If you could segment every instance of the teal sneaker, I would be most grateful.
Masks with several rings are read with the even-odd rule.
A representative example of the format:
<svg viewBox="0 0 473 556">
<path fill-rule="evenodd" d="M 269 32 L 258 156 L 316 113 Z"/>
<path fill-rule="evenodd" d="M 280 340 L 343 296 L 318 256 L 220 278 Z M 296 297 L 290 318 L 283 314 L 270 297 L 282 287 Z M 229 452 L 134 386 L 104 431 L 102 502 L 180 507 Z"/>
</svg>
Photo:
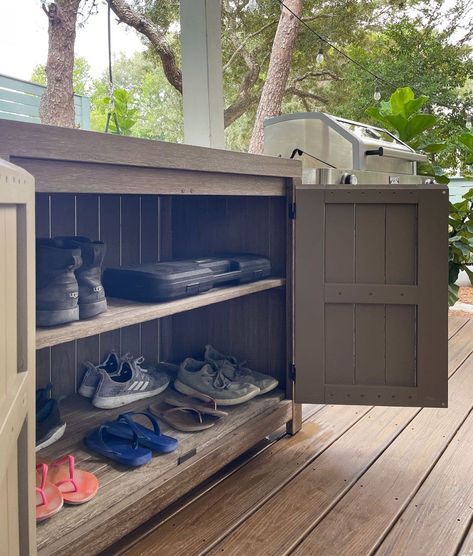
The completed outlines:
<svg viewBox="0 0 473 556">
<path fill-rule="evenodd" d="M 180 366 L 177 377 L 174 383 L 175 389 L 182 393 L 187 395 L 204 394 L 214 399 L 218 405 L 225 406 L 237 405 L 248 401 L 256 396 L 260 393 L 260 389 L 255 385 L 244 382 L 235 382 L 231 380 L 226 376 L 225 372 L 231 373 L 231 366 L 224 365 L 218 366 L 211 362 L 200 361 L 190 358 L 186 358 Z"/>
</svg>

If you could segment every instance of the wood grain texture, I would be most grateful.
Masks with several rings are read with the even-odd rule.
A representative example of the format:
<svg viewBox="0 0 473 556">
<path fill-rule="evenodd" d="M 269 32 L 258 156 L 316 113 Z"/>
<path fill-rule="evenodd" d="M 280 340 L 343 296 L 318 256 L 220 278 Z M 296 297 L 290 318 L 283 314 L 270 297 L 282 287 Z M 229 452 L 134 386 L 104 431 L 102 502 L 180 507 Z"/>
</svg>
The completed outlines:
<svg viewBox="0 0 473 556">
<path fill-rule="evenodd" d="M 220 538 L 229 533 L 273 496 L 328 447 L 332 444 L 368 412 L 371 408 L 352 407 L 347 409 L 333 406 L 326 406 L 305 422 L 301 431 L 293 437 L 286 437 L 260 454 L 168 521 L 159 526 L 134 549 L 130 550 L 129 556 L 156 556 L 160 554 L 184 555 L 189 554 L 199 554 L 204 546 L 207 549 L 215 544 Z"/>
<path fill-rule="evenodd" d="M 92 336 L 96 334 L 163 317 L 205 306 L 241 297 L 273 288 L 278 288 L 284 285 L 284 278 L 268 278 L 257 282 L 228 287 L 215 288 L 208 293 L 163 303 L 142 303 L 112 298 L 108 298 L 109 306 L 108 311 L 89 321 L 80 321 L 49 329 L 38 329 L 36 335 L 36 345 L 38 349 L 59 344 L 81 338 Z"/>
<path fill-rule="evenodd" d="M 114 410 L 93 410 L 84 418 L 84 411 L 69 412 L 68 425 L 70 433 L 54 445 L 40 452 L 42 458 L 49 459 L 72 450 L 81 468 L 91 470 L 97 474 L 101 487 L 99 495 L 86 505 L 74 507 L 74 513 L 66 508 L 56 520 L 42 523 L 38 528 L 38 542 L 39 554 L 74 555 L 85 549 L 90 554 L 95 554 L 159 511 L 223 466 L 237 454 L 248 448 L 271 431 L 273 426 L 279 427 L 290 418 L 290 401 L 280 401 L 283 392 L 279 391 L 230 409 L 231 417 L 219 423 L 212 429 L 195 435 L 177 432 L 163 425 L 163 432 L 179 439 L 178 451 L 156 457 L 144 467 L 131 471 L 114 464 L 109 464 L 85 451 L 82 444 L 82 435 L 95 425 L 122 412 L 121 408 Z M 194 448 L 198 454 L 177 467 L 178 457 Z M 148 401 L 143 400 L 130 406 L 134 410 L 147 407 Z M 74 398 L 73 402 L 84 406 L 89 405 L 88 401 Z M 208 458 L 213 451 L 218 457 Z M 170 480 L 178 476 L 177 482 Z"/>
<path fill-rule="evenodd" d="M 368 554 L 377 546 L 411 500 L 462 425 L 473 406 L 473 358 L 469 358 L 450 379 L 449 409 L 423 409 L 410 424 L 371 466 L 337 505 L 320 523 L 314 522 L 310 527 L 310 532 L 293 553 L 299 555 L 333 552 L 341 555 Z"/>
<path fill-rule="evenodd" d="M 211 555 L 219 554 L 244 555 L 251 553 L 262 555 L 286 554 L 301 538 L 314 522 L 321 519 L 331 509 L 335 502 L 348 492 L 354 483 L 408 423 L 419 410 L 411 409 L 375 408 L 362 417 L 347 433 L 342 436 L 301 472 L 231 534 L 227 536 L 210 551 Z M 304 554 L 334 554 L 337 552 L 309 552 Z"/>
<path fill-rule="evenodd" d="M 449 340 L 464 326 L 466 325 L 469 320 L 467 317 L 454 316 L 450 315 L 449 314 L 448 323 L 448 328 Z"/>
<path fill-rule="evenodd" d="M 256 155 L 184 145 L 139 139 L 128 137 L 48 126 L 0 120 L 0 151 L 14 158 L 31 158 L 76 161 L 187 170 L 289 177 L 297 177 L 302 174 L 302 162 L 276 157 Z"/>
<path fill-rule="evenodd" d="M 131 166 L 77 162 L 17 158 L 14 162 L 36 176 L 36 192 L 65 193 L 70 191 L 86 194 L 133 194 L 202 195 L 285 196 L 284 178 L 259 175 L 250 175 L 214 173 L 210 171 L 195 171 L 160 169 Z"/>
<path fill-rule="evenodd" d="M 444 556 L 455 553 L 455 547 L 460 544 L 473 517 L 473 509 L 471 503 L 473 499 L 473 451 L 464 448 L 473 446 L 473 414 L 469 415 L 429 475 L 376 552 L 377 556 L 392 556 L 400 553 L 406 556 L 416 556 L 423 553 L 427 546 L 430 556 Z"/>
<path fill-rule="evenodd" d="M 465 536 L 465 538 L 461 546 L 456 553 L 456 556 L 471 556 L 473 553 L 473 521 L 470 525 L 470 527 Z"/>
</svg>

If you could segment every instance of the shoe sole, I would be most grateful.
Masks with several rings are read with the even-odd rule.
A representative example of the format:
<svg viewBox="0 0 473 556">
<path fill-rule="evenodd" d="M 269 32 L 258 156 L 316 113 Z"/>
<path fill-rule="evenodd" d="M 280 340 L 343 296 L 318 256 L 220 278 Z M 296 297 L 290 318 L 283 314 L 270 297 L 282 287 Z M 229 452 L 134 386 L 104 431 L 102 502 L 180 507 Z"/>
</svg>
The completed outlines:
<svg viewBox="0 0 473 556">
<path fill-rule="evenodd" d="M 83 386 L 82 384 L 79 388 L 78 393 L 82 396 L 86 398 L 93 398 L 96 390 L 97 389 L 97 385 L 92 387 L 88 386 Z"/>
<path fill-rule="evenodd" d="M 58 440 L 62 437 L 65 431 L 66 427 L 66 423 L 64 423 L 64 424 L 54 431 L 54 433 L 40 444 L 35 447 L 35 451 L 37 452 L 40 450 L 49 446 Z"/>
<path fill-rule="evenodd" d="M 139 400 L 155 396 L 161 393 L 169 386 L 169 381 L 166 385 L 152 391 L 140 393 L 139 395 L 135 394 L 130 394 L 118 396 L 110 397 L 98 397 L 93 399 L 92 404 L 96 407 L 102 409 L 111 409 L 124 406 Z"/>
<path fill-rule="evenodd" d="M 278 386 L 278 382 L 276 382 L 276 383 L 270 386 L 265 389 L 260 389 L 260 391 L 257 395 L 259 396 L 267 393 L 273 390 Z"/>
<path fill-rule="evenodd" d="M 53 310 L 52 311 L 38 310 L 36 312 L 36 326 L 43 327 L 54 326 L 71 322 L 78 321 L 79 319 L 79 307 L 75 307 L 71 309 Z"/>
<path fill-rule="evenodd" d="M 107 310 L 107 303 L 106 299 L 96 302 L 83 304 L 79 303 L 79 316 L 80 320 L 86 319 L 99 315 Z"/>
<path fill-rule="evenodd" d="M 260 394 L 259 390 L 256 392 L 251 392 L 241 397 L 233 399 L 217 399 L 213 396 L 218 406 L 229 406 L 238 405 L 245 402 L 250 400 Z M 185 384 L 176 379 L 174 383 L 174 388 L 178 391 L 183 394 L 189 395 L 202 394 L 209 395 Z"/>
</svg>

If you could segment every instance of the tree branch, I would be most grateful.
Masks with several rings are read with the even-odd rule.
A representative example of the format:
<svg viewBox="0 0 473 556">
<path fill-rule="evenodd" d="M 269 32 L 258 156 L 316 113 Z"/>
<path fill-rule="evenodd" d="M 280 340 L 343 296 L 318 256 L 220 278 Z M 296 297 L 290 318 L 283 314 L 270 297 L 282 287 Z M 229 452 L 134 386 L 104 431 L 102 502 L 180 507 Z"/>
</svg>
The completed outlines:
<svg viewBox="0 0 473 556">
<path fill-rule="evenodd" d="M 224 65 L 223 70 L 225 72 L 231 64 L 236 56 L 241 52 L 247 42 L 251 39 L 263 32 L 268 28 L 276 24 L 278 20 L 273 20 L 262 27 L 257 31 L 247 36 L 238 46 L 226 64 Z"/>
<path fill-rule="evenodd" d="M 331 70 L 324 69 L 324 70 L 313 72 L 308 72 L 299 77 L 295 77 L 293 80 L 294 83 L 303 81 L 304 80 L 308 78 L 313 78 L 328 77 L 332 79 L 333 80 L 337 80 L 339 81 L 343 78 L 341 78 L 336 74 L 330 71 Z"/>
<path fill-rule="evenodd" d="M 182 94 L 182 73 L 176 61 L 176 56 L 174 51 L 159 28 L 155 25 L 151 19 L 129 6 L 125 0 L 109 0 L 111 8 L 120 20 L 147 37 L 156 51 L 162 62 L 164 72 L 170 84 L 178 91 Z"/>
<path fill-rule="evenodd" d="M 299 97 L 304 101 L 304 99 L 312 99 L 325 104 L 327 101 L 327 99 L 321 96 L 305 91 L 298 89 L 294 86 L 292 86 L 287 88 L 285 92 L 285 96 L 289 95 L 293 95 Z"/>
</svg>

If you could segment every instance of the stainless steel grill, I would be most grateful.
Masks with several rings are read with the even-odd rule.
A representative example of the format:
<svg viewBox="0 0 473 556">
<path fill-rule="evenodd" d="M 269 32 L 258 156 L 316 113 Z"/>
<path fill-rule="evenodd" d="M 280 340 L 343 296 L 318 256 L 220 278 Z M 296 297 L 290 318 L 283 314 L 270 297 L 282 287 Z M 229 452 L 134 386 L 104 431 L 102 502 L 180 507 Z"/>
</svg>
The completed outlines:
<svg viewBox="0 0 473 556">
<path fill-rule="evenodd" d="M 385 129 L 336 117 L 320 112 L 312 113 L 296 113 L 268 119 L 264 122 L 265 140 L 265 154 L 286 157 L 301 157 L 303 164 L 303 183 L 311 184 L 318 183 L 335 184 L 339 183 L 352 184 L 406 184 L 425 183 L 429 178 L 416 175 L 417 162 L 427 161 L 427 156 L 418 153 Z"/>
</svg>

